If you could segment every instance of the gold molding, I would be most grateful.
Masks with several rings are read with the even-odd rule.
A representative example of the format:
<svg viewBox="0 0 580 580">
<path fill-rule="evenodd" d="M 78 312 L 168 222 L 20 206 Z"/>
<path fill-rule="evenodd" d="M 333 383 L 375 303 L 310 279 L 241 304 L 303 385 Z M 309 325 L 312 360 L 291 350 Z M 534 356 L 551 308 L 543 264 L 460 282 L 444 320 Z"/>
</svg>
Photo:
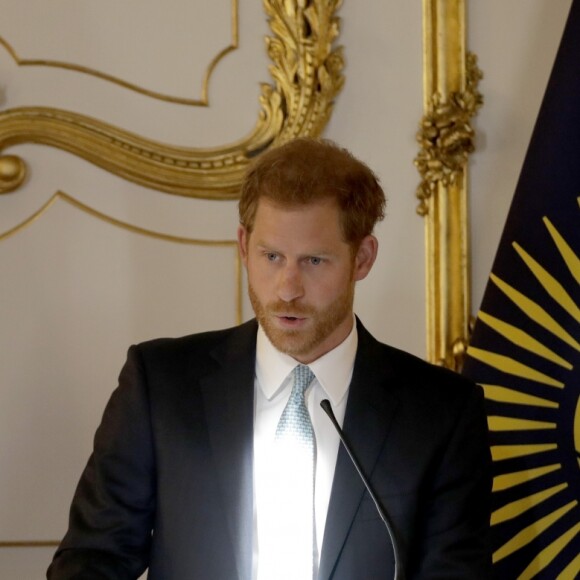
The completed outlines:
<svg viewBox="0 0 580 580">
<path fill-rule="evenodd" d="M 474 133 L 470 121 L 484 101 L 477 88 L 481 75 L 474 55 L 465 51 L 465 0 L 423 0 L 424 84 L 424 114 L 417 137 L 422 148 L 414 161 L 422 178 L 416 194 L 419 200 L 418 213 L 425 217 L 427 336 L 427 358 L 431 362 L 459 370 L 469 341 L 471 312 L 468 219 L 467 204 L 467 167 L 469 155 L 474 149 Z"/>
<path fill-rule="evenodd" d="M 19 233 L 44 216 L 53 205 L 60 200 L 64 201 L 73 207 L 101 221 L 130 232 L 166 242 L 209 247 L 228 247 L 233 249 L 235 254 L 235 278 L 236 282 L 235 309 L 236 323 L 241 324 L 243 316 L 242 308 L 243 294 L 242 282 L 243 283 L 241 259 L 237 250 L 237 240 L 210 240 L 191 238 L 162 233 L 137 226 L 117 219 L 101 212 L 83 203 L 66 193 L 58 190 L 40 208 L 27 218 L 12 228 L 0 233 L 0 243 L 10 237 Z M 4 544 L 0 543 L 0 547 Z"/>
<path fill-rule="evenodd" d="M 20 58 L 13 46 L 4 38 L 0 35 L 0 43 L 19 67 L 33 66 L 58 68 L 92 76 L 144 95 L 148 97 L 177 104 L 204 107 L 209 105 L 208 91 L 210 78 L 218 63 L 228 54 L 237 49 L 239 44 L 238 11 L 238 0 L 231 0 L 231 44 L 223 49 L 210 61 L 203 78 L 200 99 L 183 98 L 147 89 L 104 72 L 77 64 L 68 62 L 45 59 L 24 59 Z"/>
<path fill-rule="evenodd" d="M 33 540 L 29 541 L 23 540 L 25 541 L 0 541 L 0 548 L 38 548 L 57 547 L 60 545 L 60 541 L 48 540 L 49 541 Z"/>
<path fill-rule="evenodd" d="M 262 0 L 273 35 L 266 38 L 267 51 L 271 61 L 270 71 L 274 85 L 263 83 L 260 99 L 261 109 L 258 120 L 253 130 L 247 137 L 226 146 L 207 149 L 179 147 L 157 142 L 124 130 L 93 118 L 68 111 L 42 107 L 29 107 L 10 109 L 0 113 L 0 149 L 23 143 L 33 143 L 51 146 L 67 151 L 127 180 L 158 191 L 190 197 L 210 199 L 237 199 L 242 175 L 251 158 L 266 149 L 298 136 L 318 136 L 331 115 L 334 100 L 342 87 L 344 62 L 341 47 L 332 47 L 339 33 L 339 18 L 335 15 L 343 0 L 313 0 L 309 3 L 280 0 Z M 9 171 L 4 170 L 7 162 L 5 157 L 0 158 L 0 193 L 15 191 L 26 178 L 26 167 L 21 159 L 10 156 Z"/>
</svg>

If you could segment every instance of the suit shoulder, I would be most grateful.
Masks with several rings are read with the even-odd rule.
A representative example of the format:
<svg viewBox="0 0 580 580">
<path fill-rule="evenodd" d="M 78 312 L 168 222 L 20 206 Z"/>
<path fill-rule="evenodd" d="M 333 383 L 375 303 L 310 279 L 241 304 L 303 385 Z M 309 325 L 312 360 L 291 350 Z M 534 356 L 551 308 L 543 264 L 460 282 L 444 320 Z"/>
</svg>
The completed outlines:
<svg viewBox="0 0 580 580">
<path fill-rule="evenodd" d="M 408 372 L 422 376 L 426 376 L 435 380 L 439 380 L 443 382 L 457 382 L 466 385 L 474 384 L 472 380 L 448 368 L 431 363 L 415 355 L 388 345 L 381 345 L 389 350 L 397 365 Z"/>
<path fill-rule="evenodd" d="M 380 359 L 389 366 L 399 385 L 406 391 L 419 391 L 430 399 L 429 393 L 440 400 L 450 398 L 457 400 L 474 396 L 478 398 L 482 397 L 482 388 L 469 378 L 447 368 L 430 363 L 412 354 L 389 345 L 377 342 Z"/>
</svg>

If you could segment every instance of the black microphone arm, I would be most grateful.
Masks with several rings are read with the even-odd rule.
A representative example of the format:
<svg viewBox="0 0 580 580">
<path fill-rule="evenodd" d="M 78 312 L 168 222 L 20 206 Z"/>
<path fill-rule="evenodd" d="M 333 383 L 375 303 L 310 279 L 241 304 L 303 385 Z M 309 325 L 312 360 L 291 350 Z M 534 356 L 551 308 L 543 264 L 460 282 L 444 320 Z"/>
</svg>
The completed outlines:
<svg viewBox="0 0 580 580">
<path fill-rule="evenodd" d="M 343 445 L 375 505 L 380 517 L 384 523 L 387 530 L 393 547 L 395 564 L 394 580 L 403 580 L 405 579 L 400 551 L 392 523 L 389 517 L 382 507 L 367 478 L 364 474 L 360 465 L 349 444 L 345 438 L 343 431 L 339 425 L 333 412 L 329 401 L 325 399 L 319 404 L 329 417 L 337 432 Z"/>
</svg>

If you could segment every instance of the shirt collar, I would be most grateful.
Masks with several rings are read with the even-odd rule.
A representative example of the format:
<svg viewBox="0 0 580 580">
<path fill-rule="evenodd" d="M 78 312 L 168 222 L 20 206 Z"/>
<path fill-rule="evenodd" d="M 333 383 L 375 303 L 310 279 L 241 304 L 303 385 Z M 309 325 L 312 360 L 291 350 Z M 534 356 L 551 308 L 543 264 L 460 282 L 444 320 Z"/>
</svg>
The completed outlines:
<svg viewBox="0 0 580 580">
<path fill-rule="evenodd" d="M 311 369 L 333 406 L 338 405 L 347 393 L 352 375 L 358 342 L 358 335 L 356 327 L 356 321 L 353 314 L 353 328 L 345 340 L 332 350 L 308 365 Z M 256 372 L 258 382 L 263 393 L 268 400 L 272 399 L 282 388 L 286 379 L 291 372 L 299 363 L 292 357 L 277 350 L 267 337 L 261 326 L 259 326 L 257 337 Z"/>
</svg>

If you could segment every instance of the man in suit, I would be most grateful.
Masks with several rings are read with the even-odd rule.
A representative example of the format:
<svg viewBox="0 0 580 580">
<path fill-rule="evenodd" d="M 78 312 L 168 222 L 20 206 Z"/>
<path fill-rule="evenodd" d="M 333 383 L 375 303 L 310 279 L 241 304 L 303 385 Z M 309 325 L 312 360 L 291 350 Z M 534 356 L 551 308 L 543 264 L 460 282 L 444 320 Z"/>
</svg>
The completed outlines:
<svg viewBox="0 0 580 580">
<path fill-rule="evenodd" d="M 327 398 L 392 524 L 400 577 L 455 579 L 488 578 L 490 573 L 489 526 L 490 458 L 481 389 L 466 379 L 375 340 L 353 314 L 354 285 L 369 274 L 379 249 L 372 229 L 384 214 L 385 196 L 373 172 L 345 150 L 327 141 L 299 139 L 260 155 L 246 175 L 240 202 L 239 250 L 248 274 L 249 295 L 257 318 L 235 328 L 174 339 L 160 339 L 133 346 L 95 437 L 94 451 L 81 478 L 71 508 L 69 528 L 47 573 L 50 579 L 135 579 L 148 568 L 150 580 L 376 580 L 394 577 L 394 550 L 387 530 L 319 402 Z M 300 401 L 300 430 L 314 447 L 314 487 L 310 500 L 298 502 L 287 480 L 294 478 L 277 444 L 295 387 L 295 366 L 306 364 L 310 382 Z M 307 503 L 314 513 L 298 532 L 285 529 Z M 305 572 L 291 571 L 300 559 L 306 559 Z"/>
</svg>

